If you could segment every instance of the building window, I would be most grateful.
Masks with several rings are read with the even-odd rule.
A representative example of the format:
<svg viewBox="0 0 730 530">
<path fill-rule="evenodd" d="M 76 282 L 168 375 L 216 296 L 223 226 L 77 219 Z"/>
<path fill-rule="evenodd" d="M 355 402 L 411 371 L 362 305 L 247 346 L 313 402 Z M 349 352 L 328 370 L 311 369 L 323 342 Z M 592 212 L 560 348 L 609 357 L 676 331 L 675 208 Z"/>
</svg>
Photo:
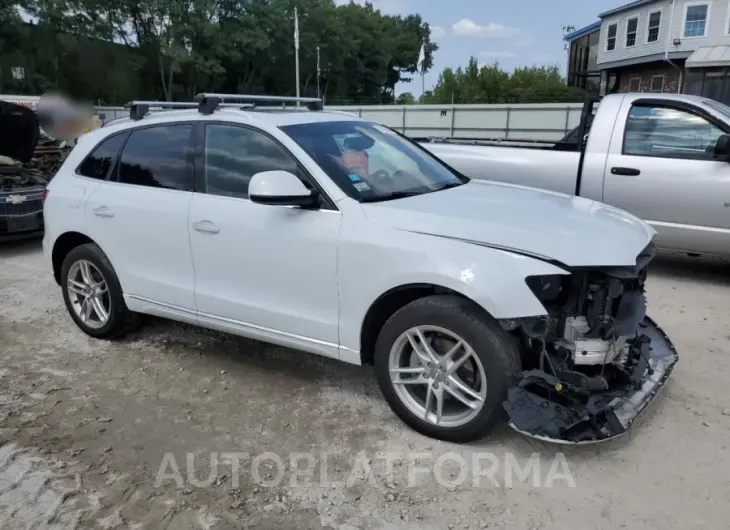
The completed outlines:
<svg viewBox="0 0 730 530">
<path fill-rule="evenodd" d="M 730 69 L 726 68 L 710 69 L 700 69 L 692 68 L 687 70 L 685 79 L 682 89 L 683 93 L 687 94 L 703 96 L 720 102 L 726 104 L 730 104 Z"/>
<path fill-rule="evenodd" d="M 656 75 L 652 76 L 651 87 L 651 92 L 659 92 L 659 93 L 663 92 L 665 78 L 664 74 L 660 75 Z"/>
<path fill-rule="evenodd" d="M 629 82 L 629 92 L 638 92 L 640 91 L 641 83 L 641 77 L 634 77 L 636 78 L 631 78 Z"/>
<path fill-rule="evenodd" d="M 637 29 L 638 25 L 638 18 L 632 18 L 627 20 L 626 35 L 626 47 L 631 47 L 635 46 L 636 42 Z"/>
<path fill-rule="evenodd" d="M 618 25 L 615 23 L 608 26 L 607 41 L 607 48 L 606 46 L 607 51 L 611 51 L 615 50 L 616 46 L 616 42 L 617 30 Z"/>
<path fill-rule="evenodd" d="M 598 93 L 600 86 L 600 71 L 598 70 L 597 59 L 599 45 L 600 31 L 595 31 L 589 34 L 571 41 L 568 68 L 568 85 L 578 87 Z"/>
<path fill-rule="evenodd" d="M 684 32 L 683 33 L 685 38 L 702 37 L 706 36 L 707 25 L 707 21 L 709 17 L 709 4 L 687 4 L 685 10 Z"/>
<path fill-rule="evenodd" d="M 659 38 L 659 34 L 660 28 L 662 11 L 656 11 L 649 14 L 647 34 L 647 43 L 657 42 Z"/>
<path fill-rule="evenodd" d="M 715 71 L 711 70 L 705 71 L 705 76 L 702 96 L 718 101 L 723 100 L 724 85 L 726 81 L 726 72 L 722 70 Z"/>
</svg>

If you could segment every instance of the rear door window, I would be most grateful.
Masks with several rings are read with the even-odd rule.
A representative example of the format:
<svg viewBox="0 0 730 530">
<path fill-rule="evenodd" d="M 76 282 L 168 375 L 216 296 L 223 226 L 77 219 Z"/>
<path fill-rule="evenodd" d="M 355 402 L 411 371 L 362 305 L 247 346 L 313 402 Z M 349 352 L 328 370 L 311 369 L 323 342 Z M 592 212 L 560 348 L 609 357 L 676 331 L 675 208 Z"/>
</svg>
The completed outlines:
<svg viewBox="0 0 730 530">
<path fill-rule="evenodd" d="M 127 133 L 120 133 L 107 138 L 100 143 L 82 163 L 79 167 L 76 172 L 80 175 L 90 178 L 104 180 L 108 177 L 111 168 L 116 160 L 119 150 L 122 146 Z"/>
<path fill-rule="evenodd" d="M 132 131 L 122 151 L 118 173 L 118 182 L 123 183 L 158 188 L 193 192 L 194 184 L 192 136 L 193 124 L 166 124 Z"/>
</svg>

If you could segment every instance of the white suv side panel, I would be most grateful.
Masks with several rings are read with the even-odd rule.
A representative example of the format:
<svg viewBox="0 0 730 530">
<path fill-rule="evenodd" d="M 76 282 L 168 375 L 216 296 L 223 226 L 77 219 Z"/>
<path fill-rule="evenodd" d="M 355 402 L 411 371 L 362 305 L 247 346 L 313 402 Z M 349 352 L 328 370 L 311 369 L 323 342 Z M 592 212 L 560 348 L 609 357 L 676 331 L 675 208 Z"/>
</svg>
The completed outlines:
<svg viewBox="0 0 730 530">
<path fill-rule="evenodd" d="M 504 319 L 544 315 L 545 309 L 526 284 L 525 277 L 532 275 L 565 274 L 565 271 L 545 262 L 496 249 L 454 240 L 392 229 L 388 227 L 367 222 L 365 213 L 369 206 L 346 198 L 347 204 L 339 204 L 343 209 L 343 224 L 340 233 L 338 264 L 340 307 L 340 341 L 343 360 L 358 363 L 360 357 L 345 358 L 345 352 L 360 352 L 361 330 L 368 310 L 384 294 L 404 286 L 435 285 L 453 290 L 476 302 L 495 318 Z"/>
<path fill-rule="evenodd" d="M 108 256 L 114 266 L 126 297 L 131 308 L 156 312 L 154 305 L 165 305 L 177 309 L 194 311 L 194 275 L 188 230 L 188 211 L 192 193 L 181 191 L 154 188 L 110 182 L 101 182 L 86 200 L 86 223 L 88 236 L 96 242 Z"/>
<path fill-rule="evenodd" d="M 299 209 L 261 205 L 244 199 L 194 193 L 190 210 L 191 228 L 190 237 L 193 253 L 195 273 L 195 297 L 200 319 L 224 319 L 244 328 L 256 328 L 326 344 L 328 352 L 337 353 L 338 331 L 337 239 L 342 216 L 339 212 L 320 210 L 311 211 Z"/>
<path fill-rule="evenodd" d="M 75 148 L 68 156 L 60 169 L 46 187 L 47 194 L 44 204 L 44 225 L 43 248 L 46 265 L 49 271 L 53 272 L 52 254 L 54 245 L 61 235 L 69 233 L 85 234 L 86 227 L 84 211 L 84 198 L 98 186 L 99 181 L 92 179 L 74 177 L 74 170 L 82 161 L 91 149 L 97 145 L 100 136 L 96 134 L 85 134 L 79 138 Z"/>
</svg>

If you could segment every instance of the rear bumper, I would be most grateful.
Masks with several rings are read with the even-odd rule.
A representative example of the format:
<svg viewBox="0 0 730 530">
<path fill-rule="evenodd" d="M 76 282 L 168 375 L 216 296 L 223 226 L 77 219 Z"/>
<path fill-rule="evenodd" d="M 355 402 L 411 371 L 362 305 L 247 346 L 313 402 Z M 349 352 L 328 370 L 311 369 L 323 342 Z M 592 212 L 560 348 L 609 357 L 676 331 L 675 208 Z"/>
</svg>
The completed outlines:
<svg viewBox="0 0 730 530">
<path fill-rule="evenodd" d="M 672 343 L 654 321 L 646 317 L 641 326 L 641 333 L 648 339 L 641 348 L 641 354 L 632 365 L 629 384 L 617 385 L 604 391 L 596 391 L 587 396 L 574 394 L 570 388 L 564 388 L 559 392 L 555 390 L 559 381 L 546 373 L 537 371 L 525 372 L 518 384 L 509 389 L 504 406 L 510 418 L 509 426 L 524 435 L 544 441 L 563 444 L 587 444 L 610 440 L 628 432 L 636 420 L 665 386 L 674 367 L 678 361 L 678 355 Z"/>
</svg>

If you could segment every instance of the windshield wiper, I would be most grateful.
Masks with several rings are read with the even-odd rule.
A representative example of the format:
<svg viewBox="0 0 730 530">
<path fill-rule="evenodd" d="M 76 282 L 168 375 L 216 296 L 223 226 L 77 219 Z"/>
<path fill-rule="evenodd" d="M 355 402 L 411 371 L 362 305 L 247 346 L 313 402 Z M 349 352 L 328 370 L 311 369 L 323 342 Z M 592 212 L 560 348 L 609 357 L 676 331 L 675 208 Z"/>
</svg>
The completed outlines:
<svg viewBox="0 0 730 530">
<path fill-rule="evenodd" d="M 426 192 L 416 191 L 397 191 L 380 195 L 367 197 L 360 197 L 359 200 L 361 203 L 372 202 L 378 202 L 411 197 L 423 194 Z"/>
</svg>

